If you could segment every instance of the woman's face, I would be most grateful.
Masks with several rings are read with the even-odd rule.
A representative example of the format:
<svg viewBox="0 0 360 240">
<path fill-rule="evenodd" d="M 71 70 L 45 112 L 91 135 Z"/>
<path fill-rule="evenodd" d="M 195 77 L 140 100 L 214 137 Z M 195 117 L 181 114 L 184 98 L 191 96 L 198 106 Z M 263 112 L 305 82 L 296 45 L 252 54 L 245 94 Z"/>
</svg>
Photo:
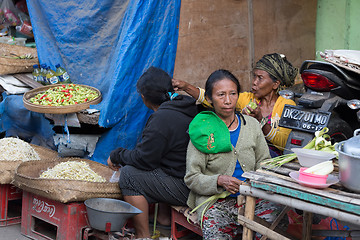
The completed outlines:
<svg viewBox="0 0 360 240">
<path fill-rule="evenodd" d="M 219 117 L 223 119 L 227 119 L 228 117 L 232 117 L 235 111 L 236 104 L 239 96 L 239 94 L 237 90 L 237 85 L 232 81 L 230 79 L 224 78 L 224 79 L 217 81 L 214 85 L 212 91 L 212 100 L 208 99 L 207 100 L 213 105 L 215 112 Z"/>
<path fill-rule="evenodd" d="M 253 75 L 253 83 L 251 91 L 253 92 L 255 97 L 259 99 L 261 99 L 270 94 L 273 92 L 276 92 L 276 90 L 279 86 L 280 85 L 280 81 L 278 81 L 274 82 L 270 77 L 270 76 L 267 72 L 263 70 L 255 69 Z"/>
</svg>

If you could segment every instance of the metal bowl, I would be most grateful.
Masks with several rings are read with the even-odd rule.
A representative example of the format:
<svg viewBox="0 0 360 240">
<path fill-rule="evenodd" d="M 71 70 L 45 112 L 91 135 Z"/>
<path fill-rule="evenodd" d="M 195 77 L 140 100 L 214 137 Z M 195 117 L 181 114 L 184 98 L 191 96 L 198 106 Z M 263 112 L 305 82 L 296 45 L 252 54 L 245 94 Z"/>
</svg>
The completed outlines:
<svg viewBox="0 0 360 240">
<path fill-rule="evenodd" d="M 120 231 L 123 227 L 127 219 L 136 215 L 143 212 L 127 202 L 115 199 L 105 198 L 93 198 L 85 201 L 84 203 L 86 207 L 87 211 L 88 219 L 91 227 L 98 230 L 107 232 L 114 231 Z"/>
</svg>

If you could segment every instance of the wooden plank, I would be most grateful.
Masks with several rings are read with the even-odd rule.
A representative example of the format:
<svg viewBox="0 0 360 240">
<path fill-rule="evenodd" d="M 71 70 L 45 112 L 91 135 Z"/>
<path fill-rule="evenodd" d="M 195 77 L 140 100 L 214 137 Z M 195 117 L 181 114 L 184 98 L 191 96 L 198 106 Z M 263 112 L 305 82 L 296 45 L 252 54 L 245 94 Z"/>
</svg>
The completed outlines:
<svg viewBox="0 0 360 240">
<path fill-rule="evenodd" d="M 322 190 L 306 187 L 299 184 L 294 180 L 292 178 L 280 175 L 273 173 L 253 171 L 251 172 L 247 172 L 242 175 L 247 179 L 268 183 L 280 184 L 278 185 L 289 187 L 321 196 L 325 196 L 332 199 L 340 200 L 344 202 L 352 203 L 360 206 L 360 194 L 347 193 L 336 190 L 330 188 L 322 189 Z"/>
<path fill-rule="evenodd" d="M 274 231 L 269 229 L 258 223 L 243 216 L 239 215 L 238 217 L 238 221 L 242 226 L 243 224 L 244 230 L 247 228 L 248 228 L 261 234 L 268 237 L 268 238 L 276 240 L 290 240 L 289 238 L 285 237 Z M 242 240 L 252 240 L 252 238 L 244 238 L 244 234 Z"/>
<path fill-rule="evenodd" d="M 341 190 L 330 188 L 326 190 L 334 194 L 341 195 L 341 196 L 353 198 L 355 202 L 355 199 L 360 199 L 360 195 L 359 193 L 347 192 Z"/>
<path fill-rule="evenodd" d="M 43 85 L 35 81 L 31 78 L 23 74 L 14 74 L 13 77 L 14 77 L 25 84 L 31 87 L 32 88 L 42 87 Z"/>
<path fill-rule="evenodd" d="M 251 181 L 251 186 L 260 189 L 273 192 L 303 200 L 324 206 L 331 207 L 340 210 L 346 211 L 355 214 L 360 215 L 360 205 L 356 205 L 351 203 L 345 202 L 340 201 L 326 197 L 317 195 L 313 193 L 307 193 L 303 191 L 290 188 L 269 183 L 265 183 L 256 181 Z"/>
</svg>

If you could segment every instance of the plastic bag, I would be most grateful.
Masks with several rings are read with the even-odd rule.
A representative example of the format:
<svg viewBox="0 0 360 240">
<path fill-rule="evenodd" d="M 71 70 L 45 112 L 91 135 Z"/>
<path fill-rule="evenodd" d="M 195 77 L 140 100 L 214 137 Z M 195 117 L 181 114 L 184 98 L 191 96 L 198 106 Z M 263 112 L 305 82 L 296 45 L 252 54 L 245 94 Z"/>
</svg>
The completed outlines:
<svg viewBox="0 0 360 240">
<path fill-rule="evenodd" d="M 0 24 L 1 24 L 5 26 L 19 26 L 25 22 L 30 23 L 30 18 L 28 15 L 16 8 L 12 0 L 2 0 L 0 7 Z"/>
<path fill-rule="evenodd" d="M 22 21 L 21 25 L 20 26 L 16 26 L 16 30 L 21 33 L 28 36 L 33 37 L 33 33 L 31 23 L 28 21 Z"/>
<path fill-rule="evenodd" d="M 17 16 L 19 11 L 19 10 L 16 9 L 14 3 L 13 4 L 12 0 L 3 0 L 0 9 L 0 15 L 2 22 L 2 24 L 10 26 L 16 26 L 21 24 L 20 18 Z"/>
<path fill-rule="evenodd" d="M 16 8 L 22 12 L 27 14 L 28 15 L 29 15 L 27 6 L 26 1 L 27 0 L 19 0 L 21 1 L 17 1 L 15 5 Z"/>
<path fill-rule="evenodd" d="M 120 177 L 121 169 L 117 170 L 119 171 L 114 171 L 112 176 L 109 181 L 110 182 L 115 183 L 113 182 L 118 182 Z"/>
</svg>

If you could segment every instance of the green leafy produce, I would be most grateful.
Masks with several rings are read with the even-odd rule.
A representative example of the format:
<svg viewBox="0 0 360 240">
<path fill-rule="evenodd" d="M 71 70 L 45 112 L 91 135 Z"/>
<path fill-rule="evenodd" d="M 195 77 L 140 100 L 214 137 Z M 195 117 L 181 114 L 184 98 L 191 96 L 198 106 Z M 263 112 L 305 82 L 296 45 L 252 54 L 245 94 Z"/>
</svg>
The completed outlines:
<svg viewBox="0 0 360 240">
<path fill-rule="evenodd" d="M 327 133 L 329 129 L 326 127 L 321 130 L 322 131 L 317 131 L 315 132 L 315 136 L 307 145 L 302 148 L 306 149 L 310 149 L 328 152 L 333 154 L 337 157 L 338 157 L 338 153 L 335 149 L 335 143 L 333 146 L 329 140 L 330 136 L 325 133 Z M 294 153 L 290 153 L 266 160 L 266 161 L 262 162 L 263 165 L 268 165 L 266 166 L 270 168 L 275 167 L 279 167 L 286 163 L 287 163 L 297 158 L 296 154 Z"/>
<path fill-rule="evenodd" d="M 40 93 L 29 99 L 30 103 L 48 106 L 62 106 L 78 104 L 87 102 L 95 99 L 100 96 L 97 92 L 89 88 L 74 84 L 68 84 L 64 85 L 58 86 L 48 89 L 47 91 Z"/>
<path fill-rule="evenodd" d="M 31 53 L 30 53 L 23 55 L 18 55 L 11 53 L 9 55 L 5 55 L 7 54 L 0 56 L 2 57 L 16 59 L 34 59 L 34 58 Z"/>
</svg>

